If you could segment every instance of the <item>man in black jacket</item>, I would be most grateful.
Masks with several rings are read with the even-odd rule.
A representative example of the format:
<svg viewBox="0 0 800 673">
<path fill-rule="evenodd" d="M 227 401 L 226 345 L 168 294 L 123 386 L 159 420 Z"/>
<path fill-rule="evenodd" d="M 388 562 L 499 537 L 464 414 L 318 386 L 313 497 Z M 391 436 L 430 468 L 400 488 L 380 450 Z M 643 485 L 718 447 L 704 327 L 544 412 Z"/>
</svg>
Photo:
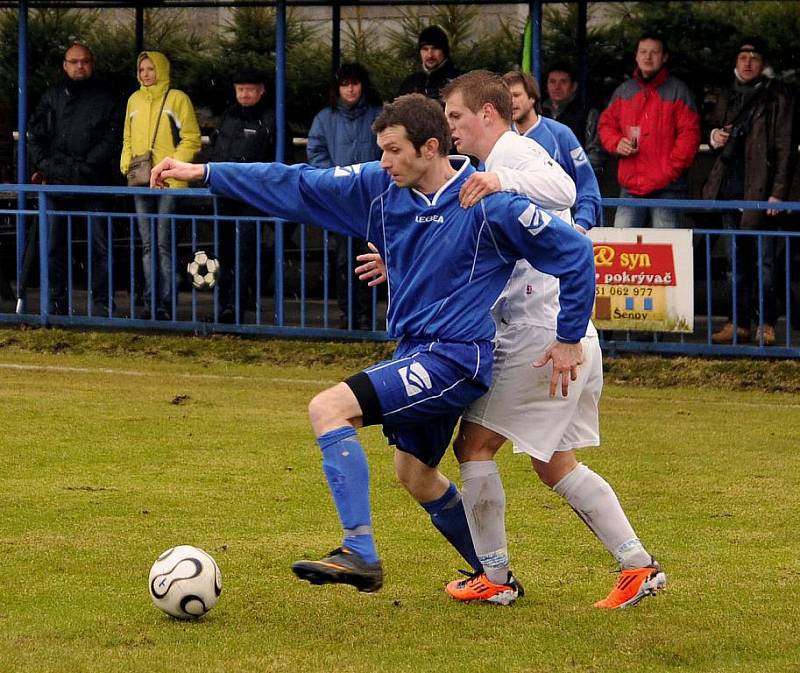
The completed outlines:
<svg viewBox="0 0 800 673">
<path fill-rule="evenodd" d="M 59 185 L 97 185 L 108 184 L 112 164 L 118 158 L 121 135 L 121 108 L 118 101 L 94 76 L 94 58 L 90 48 L 74 42 L 65 52 L 63 62 L 64 80 L 45 91 L 29 123 L 29 148 L 33 169 L 32 182 Z M 108 267 L 108 239 L 109 217 L 87 215 L 87 235 L 91 240 L 91 285 L 88 306 L 89 313 L 110 315 L 113 310 L 113 287 L 109 288 Z M 48 259 L 50 286 L 50 312 L 57 314 L 66 314 L 69 306 L 67 298 L 67 269 L 70 262 L 67 258 L 67 217 L 50 215 L 49 224 L 49 242 Z M 59 195 L 49 198 L 50 210 L 95 213 L 106 210 L 106 200 L 96 195 L 68 196 Z"/>
<path fill-rule="evenodd" d="M 267 104 L 263 75 L 251 70 L 242 70 L 234 79 L 236 102 L 226 109 L 215 132 L 211 136 L 208 156 L 210 161 L 223 162 L 272 162 L 275 158 L 275 114 Z M 251 220 L 239 220 L 235 218 L 264 216 L 255 209 L 238 201 L 219 198 L 218 203 L 218 214 L 224 216 L 219 228 L 219 254 L 221 265 L 221 275 L 219 283 L 220 322 L 231 323 L 241 319 L 244 307 L 254 305 L 259 290 L 255 286 L 255 271 L 258 223 Z M 272 255 L 268 251 L 264 258 L 268 269 L 272 267 Z M 239 287 L 239 315 L 236 311 L 236 279 Z M 237 265 L 236 246 L 237 226 L 239 231 L 239 254 Z"/>
<path fill-rule="evenodd" d="M 578 84 L 574 69 L 566 63 L 556 63 L 549 68 L 545 80 L 548 97 L 542 104 L 543 116 L 554 119 L 568 126 L 573 132 L 584 149 L 595 172 L 600 174 L 607 157 L 597 136 L 598 110 L 582 103 L 578 91 Z"/>
<path fill-rule="evenodd" d="M 767 75 L 768 55 L 767 44 L 759 36 L 741 39 L 735 60 L 734 81 L 721 95 L 706 123 L 710 130 L 708 141 L 717 156 L 703 189 L 703 199 L 763 201 L 777 203 L 787 198 L 791 184 L 797 144 L 793 127 L 795 104 L 792 94 L 782 82 Z M 712 342 L 722 344 L 747 341 L 751 335 L 751 320 L 758 324 L 754 341 L 769 347 L 776 342 L 775 326 L 779 311 L 776 287 L 777 262 L 776 237 L 762 237 L 760 243 L 756 236 L 741 236 L 736 239 L 736 296 L 732 298 L 728 320 L 723 327 L 712 335 Z M 736 209 L 722 212 L 723 229 L 756 231 L 777 229 L 780 225 L 776 220 L 779 210 L 743 211 Z M 730 275 L 734 267 L 731 245 L 728 251 Z M 763 292 L 763 303 L 758 299 Z"/>
<path fill-rule="evenodd" d="M 419 34 L 418 45 L 422 67 L 422 71 L 413 74 L 406 78 L 401 84 L 398 95 L 414 93 L 419 93 L 434 99 L 440 99 L 440 91 L 448 82 L 461 74 L 454 66 L 450 60 L 449 38 L 439 26 L 434 25 L 426 28 Z"/>
</svg>

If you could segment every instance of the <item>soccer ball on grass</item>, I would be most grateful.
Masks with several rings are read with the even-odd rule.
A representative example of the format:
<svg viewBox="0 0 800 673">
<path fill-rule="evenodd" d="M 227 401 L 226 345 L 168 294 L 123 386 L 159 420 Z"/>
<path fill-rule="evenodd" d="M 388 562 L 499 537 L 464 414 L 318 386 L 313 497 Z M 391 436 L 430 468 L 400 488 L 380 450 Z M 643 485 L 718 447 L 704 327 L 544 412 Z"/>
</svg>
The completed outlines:
<svg viewBox="0 0 800 673">
<path fill-rule="evenodd" d="M 202 290 L 210 290 L 216 285 L 220 272 L 220 263 L 218 259 L 202 250 L 197 250 L 192 259 L 187 266 L 187 271 L 190 280 L 195 288 Z"/>
<path fill-rule="evenodd" d="M 154 604 L 169 615 L 181 619 L 188 619 L 200 617 L 214 607 L 218 600 L 222 589 L 222 579 L 220 570 L 213 558 L 203 550 L 189 545 L 180 545 L 164 551 L 154 563 L 149 573 L 149 591 Z"/>
</svg>

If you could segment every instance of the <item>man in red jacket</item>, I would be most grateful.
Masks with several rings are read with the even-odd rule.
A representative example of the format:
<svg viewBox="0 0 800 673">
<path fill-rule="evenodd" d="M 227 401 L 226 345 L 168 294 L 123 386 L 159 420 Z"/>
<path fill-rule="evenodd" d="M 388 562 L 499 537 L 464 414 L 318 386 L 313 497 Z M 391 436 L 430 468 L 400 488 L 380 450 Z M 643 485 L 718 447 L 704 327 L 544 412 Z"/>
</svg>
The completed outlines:
<svg viewBox="0 0 800 673">
<path fill-rule="evenodd" d="M 670 75 L 665 65 L 668 59 L 668 49 L 663 37 L 645 33 L 637 42 L 635 75 L 616 89 L 607 108 L 603 112 L 599 121 L 599 133 L 602 144 L 607 151 L 618 156 L 618 180 L 621 187 L 620 198 L 649 198 L 682 199 L 689 195 L 685 174 L 694 159 L 700 140 L 699 116 L 691 92 L 683 82 Z M 645 208 L 619 207 L 615 216 L 614 227 L 642 227 L 649 220 L 652 227 L 671 228 L 682 226 L 680 211 L 667 208 Z"/>
</svg>

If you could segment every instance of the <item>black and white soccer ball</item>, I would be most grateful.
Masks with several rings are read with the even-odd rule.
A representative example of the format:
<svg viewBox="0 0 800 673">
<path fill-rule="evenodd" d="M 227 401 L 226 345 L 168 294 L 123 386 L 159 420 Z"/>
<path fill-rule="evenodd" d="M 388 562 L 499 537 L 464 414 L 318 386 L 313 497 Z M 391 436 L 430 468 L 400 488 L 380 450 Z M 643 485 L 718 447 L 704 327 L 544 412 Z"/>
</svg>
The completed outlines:
<svg viewBox="0 0 800 673">
<path fill-rule="evenodd" d="M 151 598 L 156 606 L 171 616 L 181 619 L 190 619 L 200 617 L 214 607 L 218 601 L 222 588 L 222 578 L 220 570 L 216 562 L 207 552 L 190 545 L 180 545 L 164 551 L 154 563 L 149 573 L 149 589 Z"/>
<path fill-rule="evenodd" d="M 194 253 L 192 260 L 187 264 L 187 272 L 194 287 L 201 290 L 208 290 L 213 289 L 218 280 L 220 272 L 220 263 L 218 259 L 212 255 L 202 250 L 199 250 Z"/>
</svg>

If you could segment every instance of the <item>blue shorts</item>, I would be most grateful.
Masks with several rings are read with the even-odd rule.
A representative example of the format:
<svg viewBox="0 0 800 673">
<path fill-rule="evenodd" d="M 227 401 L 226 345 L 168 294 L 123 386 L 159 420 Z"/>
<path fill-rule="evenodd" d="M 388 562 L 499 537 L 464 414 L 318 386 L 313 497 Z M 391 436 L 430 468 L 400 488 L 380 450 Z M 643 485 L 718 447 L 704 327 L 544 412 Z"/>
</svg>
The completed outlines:
<svg viewBox="0 0 800 673">
<path fill-rule="evenodd" d="M 392 445 L 432 467 L 438 465 L 450 442 L 458 420 L 466 407 L 485 393 L 491 383 L 492 343 L 488 341 L 467 343 L 457 342 L 434 342 L 403 339 L 398 346 L 391 360 L 381 362 L 364 370 L 376 394 L 380 407 L 384 434 Z"/>
</svg>

